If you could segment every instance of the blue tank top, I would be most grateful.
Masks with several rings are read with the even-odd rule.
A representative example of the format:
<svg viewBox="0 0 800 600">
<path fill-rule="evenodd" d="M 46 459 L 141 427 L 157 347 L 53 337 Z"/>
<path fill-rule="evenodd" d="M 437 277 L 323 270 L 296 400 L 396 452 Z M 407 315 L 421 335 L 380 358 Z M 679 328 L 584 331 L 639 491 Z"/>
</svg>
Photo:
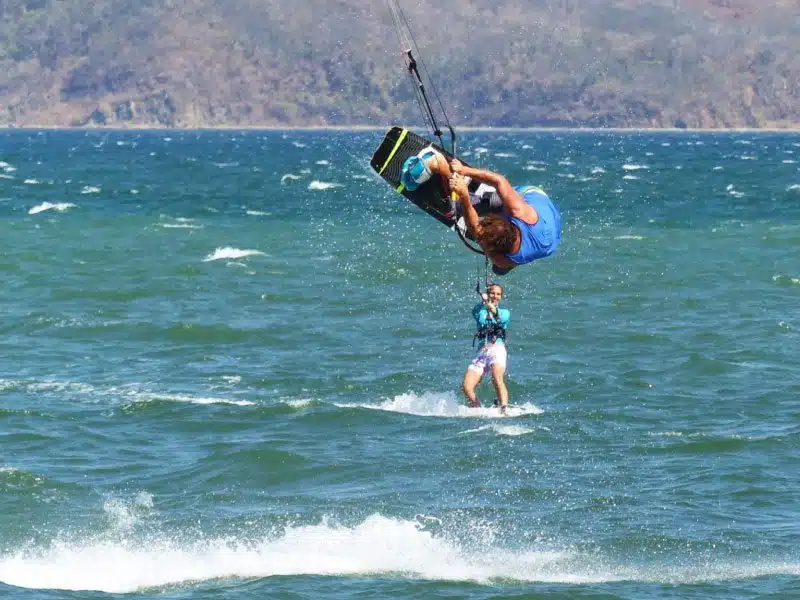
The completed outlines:
<svg viewBox="0 0 800 600">
<path fill-rule="evenodd" d="M 532 206 L 540 218 L 534 226 L 515 217 L 508 216 L 509 221 L 519 229 L 521 236 L 520 247 L 516 253 L 504 255 L 511 261 L 518 264 L 523 264 L 552 255 L 556 250 L 559 244 L 561 235 L 561 216 L 557 208 L 541 188 L 530 186 L 515 187 L 525 202 Z"/>
</svg>

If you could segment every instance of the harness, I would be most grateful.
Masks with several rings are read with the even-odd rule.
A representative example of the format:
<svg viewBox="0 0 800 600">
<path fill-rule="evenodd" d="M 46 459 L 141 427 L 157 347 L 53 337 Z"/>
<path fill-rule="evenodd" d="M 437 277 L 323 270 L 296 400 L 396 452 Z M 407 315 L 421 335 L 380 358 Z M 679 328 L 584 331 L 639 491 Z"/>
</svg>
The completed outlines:
<svg viewBox="0 0 800 600">
<path fill-rule="evenodd" d="M 490 322 L 483 326 L 479 327 L 473 338 L 473 347 L 474 349 L 476 339 L 484 342 L 495 343 L 498 339 L 502 339 L 504 343 L 507 336 L 507 330 L 498 322 L 493 319 Z"/>
<path fill-rule="evenodd" d="M 497 339 L 501 339 L 505 342 L 507 335 L 507 331 L 496 319 L 490 312 L 488 315 L 489 322 L 479 327 L 473 338 L 472 346 L 474 349 L 476 340 L 484 342 L 495 343 Z M 484 265 L 485 272 L 484 275 L 484 284 L 487 291 L 491 287 L 490 264 L 489 258 L 485 256 Z M 475 290 L 477 294 L 482 296 L 481 291 L 481 281 L 480 272 L 478 275 Z"/>
</svg>

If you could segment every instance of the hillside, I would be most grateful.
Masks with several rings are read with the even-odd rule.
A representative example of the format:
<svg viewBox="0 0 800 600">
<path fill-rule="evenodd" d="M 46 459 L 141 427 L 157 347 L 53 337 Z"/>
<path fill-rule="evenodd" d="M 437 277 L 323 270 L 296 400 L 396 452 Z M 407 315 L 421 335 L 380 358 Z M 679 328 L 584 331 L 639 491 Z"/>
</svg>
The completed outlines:
<svg viewBox="0 0 800 600">
<path fill-rule="evenodd" d="M 419 113 L 403 64 L 389 12 L 383 2 L 361 0 L 0 0 L 0 126 L 215 127 L 349 125 L 383 125 L 393 122 L 419 122 Z M 442 0 L 434 4 L 400 0 L 452 120 L 463 126 L 575 126 L 731 128 L 800 128 L 800 0 L 775 0 L 767 11 L 760 0 Z"/>
</svg>

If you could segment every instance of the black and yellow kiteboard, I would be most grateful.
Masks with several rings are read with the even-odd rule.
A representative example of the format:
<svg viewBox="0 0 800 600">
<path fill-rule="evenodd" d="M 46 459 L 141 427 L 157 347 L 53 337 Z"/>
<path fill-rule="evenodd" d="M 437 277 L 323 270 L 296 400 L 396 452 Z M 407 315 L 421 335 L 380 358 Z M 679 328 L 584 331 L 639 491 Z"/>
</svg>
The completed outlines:
<svg viewBox="0 0 800 600">
<path fill-rule="evenodd" d="M 439 145 L 405 128 L 393 127 L 386 134 L 373 156 L 370 163 L 373 169 L 398 192 L 414 204 L 449 228 L 457 230 L 461 235 L 471 239 L 456 203 L 451 199 L 446 181 L 441 177 L 436 175 L 413 191 L 406 189 L 401 180 L 402 167 L 407 159 L 420 153 L 423 149 L 431 146 L 444 155 L 449 161 L 454 156 Z M 469 185 L 470 192 L 475 192 L 480 185 L 472 180 Z M 459 158 L 464 165 L 468 164 Z"/>
</svg>

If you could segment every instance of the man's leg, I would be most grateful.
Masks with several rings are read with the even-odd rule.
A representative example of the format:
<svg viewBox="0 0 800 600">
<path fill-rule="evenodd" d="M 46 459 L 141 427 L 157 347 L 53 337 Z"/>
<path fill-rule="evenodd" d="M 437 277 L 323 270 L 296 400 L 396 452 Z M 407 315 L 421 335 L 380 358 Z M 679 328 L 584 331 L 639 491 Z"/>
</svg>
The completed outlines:
<svg viewBox="0 0 800 600">
<path fill-rule="evenodd" d="M 468 401 L 468 406 L 473 408 L 480 407 L 480 403 L 476 395 L 475 390 L 482 376 L 481 372 L 471 368 L 468 368 L 465 374 L 462 386 L 462 389 Z"/>
<path fill-rule="evenodd" d="M 446 179 L 450 177 L 451 172 L 446 157 L 439 152 L 431 148 L 433 154 L 425 160 L 425 164 L 429 171 L 434 174 L 437 174 Z"/>
</svg>

